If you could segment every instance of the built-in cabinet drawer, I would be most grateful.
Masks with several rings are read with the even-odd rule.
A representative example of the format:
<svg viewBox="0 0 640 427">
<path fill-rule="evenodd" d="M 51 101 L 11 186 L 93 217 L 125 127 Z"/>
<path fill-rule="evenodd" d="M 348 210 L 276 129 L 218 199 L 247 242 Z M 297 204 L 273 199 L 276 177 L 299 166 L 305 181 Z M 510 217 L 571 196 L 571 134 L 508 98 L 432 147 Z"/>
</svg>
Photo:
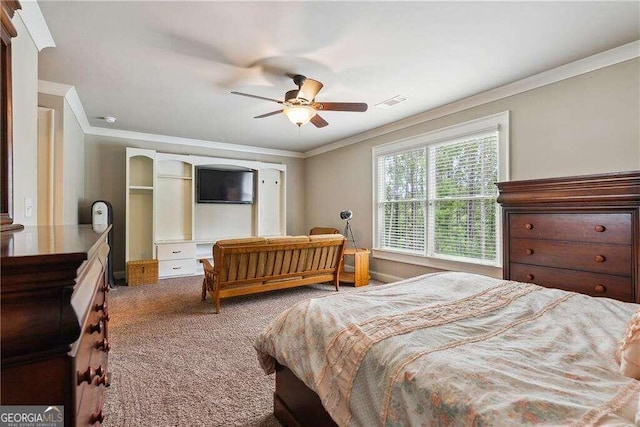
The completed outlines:
<svg viewBox="0 0 640 427">
<path fill-rule="evenodd" d="M 160 277 L 165 277 L 186 275 L 190 275 L 195 274 L 195 269 L 196 265 L 194 259 L 190 258 L 187 259 L 159 261 L 159 273 Z"/>
<path fill-rule="evenodd" d="M 617 299 L 622 301 L 633 302 L 633 285 L 631 277 L 602 274 L 589 272 L 516 263 L 510 263 L 510 280 L 535 283 L 543 286 L 563 289 L 569 291 L 577 292 L 593 296 L 599 296 Z"/>
<path fill-rule="evenodd" d="M 170 244 L 161 244 L 157 245 L 157 258 L 159 261 L 166 260 L 183 259 L 187 258 L 194 259 L 196 255 L 196 243 L 172 243 Z"/>
<path fill-rule="evenodd" d="M 196 243 L 190 242 L 184 242 L 180 243 L 174 243 L 158 244 L 156 248 L 157 258 L 159 263 L 158 268 L 160 277 L 167 277 L 189 275 L 195 274 L 196 268 Z"/>
</svg>

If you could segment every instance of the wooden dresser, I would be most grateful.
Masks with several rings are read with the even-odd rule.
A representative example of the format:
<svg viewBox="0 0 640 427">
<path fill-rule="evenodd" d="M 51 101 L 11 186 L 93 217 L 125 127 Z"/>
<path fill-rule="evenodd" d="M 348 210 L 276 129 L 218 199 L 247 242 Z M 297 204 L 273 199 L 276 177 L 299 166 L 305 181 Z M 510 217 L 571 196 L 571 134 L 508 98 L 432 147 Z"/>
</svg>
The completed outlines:
<svg viewBox="0 0 640 427">
<path fill-rule="evenodd" d="M 109 348 L 107 326 L 109 318 L 107 304 L 108 285 L 105 281 L 105 269 L 109 248 L 107 244 L 108 227 L 96 231 L 89 225 L 84 226 L 28 227 L 20 231 L 2 233 L 1 240 L 1 347 L 1 405 L 63 405 L 66 426 L 82 426 L 100 423 L 104 418 L 102 407 L 105 388 L 108 384 L 107 359 Z"/>
<path fill-rule="evenodd" d="M 631 302 L 640 303 L 640 171 L 607 174 L 498 183 L 500 194 L 497 201 L 503 206 L 503 236 L 504 278 L 524 282 L 532 282 L 540 285 Z"/>
</svg>

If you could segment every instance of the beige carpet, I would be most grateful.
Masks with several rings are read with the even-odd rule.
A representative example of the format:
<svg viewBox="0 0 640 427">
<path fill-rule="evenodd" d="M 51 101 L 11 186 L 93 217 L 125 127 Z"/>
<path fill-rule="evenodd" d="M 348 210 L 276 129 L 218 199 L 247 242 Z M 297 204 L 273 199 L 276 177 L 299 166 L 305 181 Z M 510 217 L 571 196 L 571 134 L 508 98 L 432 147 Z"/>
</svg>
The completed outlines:
<svg viewBox="0 0 640 427">
<path fill-rule="evenodd" d="M 110 427 L 135 426 L 280 426 L 272 414 L 274 376 L 266 376 L 259 366 L 253 345 L 254 339 L 273 317 L 299 301 L 335 292 L 331 285 L 317 285 L 222 300 L 221 313 L 216 315 L 210 296 L 205 303 L 200 300 L 201 275 L 187 278 L 161 280 L 159 284 L 127 287 L 118 287 L 110 293 L 110 319 L 108 332 L 111 346 L 109 358 L 109 370 L 112 374 L 111 387 L 107 389 L 104 409 L 107 416 L 104 425 Z M 351 292 L 355 288 L 344 286 L 339 292 Z"/>
</svg>

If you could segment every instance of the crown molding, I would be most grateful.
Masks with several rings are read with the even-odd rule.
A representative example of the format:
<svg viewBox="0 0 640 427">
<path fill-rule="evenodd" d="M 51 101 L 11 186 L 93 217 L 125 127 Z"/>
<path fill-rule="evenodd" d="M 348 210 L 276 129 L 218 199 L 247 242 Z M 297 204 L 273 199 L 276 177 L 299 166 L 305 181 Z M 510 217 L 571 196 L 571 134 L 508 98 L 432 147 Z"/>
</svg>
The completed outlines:
<svg viewBox="0 0 640 427">
<path fill-rule="evenodd" d="M 34 43 L 39 52 L 48 47 L 56 47 L 55 42 L 52 36 L 39 6 L 36 0 L 21 0 L 22 10 L 17 10 Z"/>
<path fill-rule="evenodd" d="M 276 149 L 272 149 L 260 147 L 195 139 L 145 133 L 133 131 L 95 127 L 91 126 L 85 133 L 89 135 L 155 142 L 160 143 L 199 147 L 257 154 L 270 155 L 285 157 L 303 158 L 303 153 L 299 152 Z"/>
<path fill-rule="evenodd" d="M 80 126 L 85 133 L 86 134 L 91 127 L 78 94 L 74 86 L 53 82 L 42 80 L 38 80 L 38 92 L 45 94 L 58 96 L 62 97 L 66 100 L 75 116 Z"/>
<path fill-rule="evenodd" d="M 610 50 L 584 58 L 503 86 L 465 98 L 371 130 L 303 153 L 291 151 L 195 139 L 98 127 L 91 126 L 75 88 L 69 85 L 39 80 L 39 92 L 65 97 L 85 134 L 108 137 L 121 138 L 171 144 L 209 148 L 232 151 L 297 158 L 307 158 L 315 156 L 442 117 L 518 94 L 636 58 L 640 56 L 640 39 Z"/>
<path fill-rule="evenodd" d="M 640 40 L 635 41 L 561 66 L 560 66 L 515 82 L 474 95 L 380 127 L 364 132 L 309 151 L 304 153 L 304 159 L 315 156 L 419 124 L 508 97 L 597 70 L 636 58 L 640 56 Z"/>
<path fill-rule="evenodd" d="M 299 152 L 251 146 L 210 141 L 154 134 L 99 127 L 92 126 L 89 122 L 77 92 L 74 86 L 42 80 L 38 81 L 38 92 L 41 93 L 63 97 L 68 103 L 83 131 L 87 135 L 91 135 L 126 139 L 187 146 L 193 146 L 206 148 L 248 153 L 279 156 L 284 157 L 303 158 L 303 154 Z"/>
</svg>

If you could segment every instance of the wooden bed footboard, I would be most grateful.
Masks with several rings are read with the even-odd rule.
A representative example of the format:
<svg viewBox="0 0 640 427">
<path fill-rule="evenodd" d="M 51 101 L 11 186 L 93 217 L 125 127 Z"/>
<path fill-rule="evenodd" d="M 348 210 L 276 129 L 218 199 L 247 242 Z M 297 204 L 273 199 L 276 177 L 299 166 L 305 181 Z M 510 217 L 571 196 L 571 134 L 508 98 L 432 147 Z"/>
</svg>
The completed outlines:
<svg viewBox="0 0 640 427">
<path fill-rule="evenodd" d="M 322 404 L 318 395 L 304 384 L 304 382 L 297 378 L 291 370 L 285 366 L 277 364 L 276 369 L 276 389 L 274 395 L 274 416 L 286 427 L 311 427 L 338 426 L 326 411 Z"/>
</svg>

